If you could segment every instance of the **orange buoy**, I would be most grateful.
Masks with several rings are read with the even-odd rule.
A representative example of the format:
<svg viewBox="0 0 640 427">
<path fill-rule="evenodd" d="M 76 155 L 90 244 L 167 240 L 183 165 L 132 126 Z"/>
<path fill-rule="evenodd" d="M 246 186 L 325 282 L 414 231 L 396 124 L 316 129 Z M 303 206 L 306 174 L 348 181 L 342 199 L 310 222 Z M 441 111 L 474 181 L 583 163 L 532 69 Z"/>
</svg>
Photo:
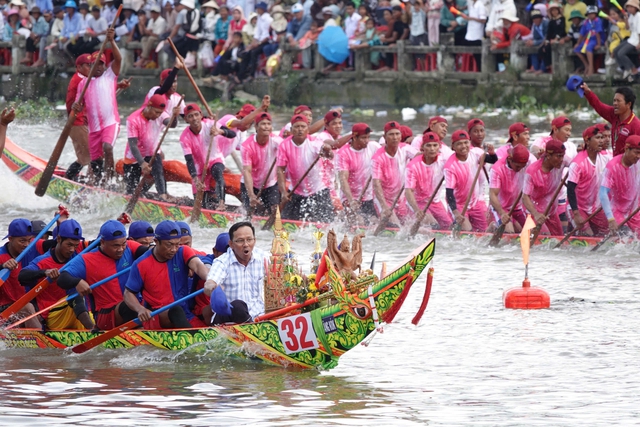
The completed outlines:
<svg viewBox="0 0 640 427">
<path fill-rule="evenodd" d="M 523 282 L 522 287 L 509 289 L 503 293 L 503 299 L 505 308 L 516 309 L 544 309 L 550 307 L 550 296 L 544 289 L 536 287 L 531 287 L 529 279 L 525 278 Z"/>
</svg>

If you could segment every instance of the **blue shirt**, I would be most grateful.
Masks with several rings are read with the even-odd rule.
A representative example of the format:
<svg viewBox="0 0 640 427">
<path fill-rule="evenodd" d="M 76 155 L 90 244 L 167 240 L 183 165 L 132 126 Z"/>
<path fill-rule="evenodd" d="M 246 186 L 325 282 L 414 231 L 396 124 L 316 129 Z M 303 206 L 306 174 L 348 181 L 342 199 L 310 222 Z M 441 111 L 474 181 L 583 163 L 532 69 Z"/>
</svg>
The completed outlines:
<svg viewBox="0 0 640 427">
<path fill-rule="evenodd" d="M 50 29 L 49 22 L 48 24 L 44 18 L 45 17 L 40 16 L 39 18 L 33 26 L 32 31 L 35 34 L 41 37 L 47 36 L 49 33 Z"/>
<path fill-rule="evenodd" d="M 312 19 L 310 15 L 305 14 L 300 22 L 295 17 L 290 21 L 287 26 L 287 36 L 292 36 L 297 42 L 310 30 Z"/>
<path fill-rule="evenodd" d="M 71 18 L 69 14 L 65 14 L 63 21 L 63 28 L 61 33 L 61 37 L 65 38 L 78 37 L 80 32 L 86 29 L 84 18 L 76 11 Z"/>
<path fill-rule="evenodd" d="M 35 0 L 35 6 L 39 7 L 41 12 L 42 13 L 53 10 L 53 7 L 52 0 Z"/>
</svg>

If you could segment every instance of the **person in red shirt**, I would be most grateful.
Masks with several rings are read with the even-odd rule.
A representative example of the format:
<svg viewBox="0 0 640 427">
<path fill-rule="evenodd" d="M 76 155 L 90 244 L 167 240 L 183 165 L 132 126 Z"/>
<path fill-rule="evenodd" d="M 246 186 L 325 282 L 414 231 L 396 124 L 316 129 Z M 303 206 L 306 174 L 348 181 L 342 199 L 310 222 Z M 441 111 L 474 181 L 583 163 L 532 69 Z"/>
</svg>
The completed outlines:
<svg viewBox="0 0 640 427">
<path fill-rule="evenodd" d="M 505 40 L 498 43 L 492 44 L 491 49 L 492 50 L 504 49 L 510 47 L 512 41 L 518 40 L 530 34 L 531 30 L 517 21 L 519 21 L 518 17 L 514 15 L 510 12 L 506 12 L 501 18 L 503 22 L 503 31 Z"/>
<path fill-rule="evenodd" d="M 611 131 L 612 139 L 613 156 L 624 154 L 626 138 L 632 135 L 640 135 L 640 121 L 633 112 L 633 108 L 637 97 L 629 87 L 621 87 L 617 89 L 614 95 L 612 107 L 601 102 L 595 93 L 594 94 L 585 82 L 580 86 L 584 91 L 585 97 L 591 106 L 601 117 L 611 123 L 612 127 Z"/>
<path fill-rule="evenodd" d="M 89 165 L 91 160 L 89 150 L 87 120 L 84 111 L 79 111 L 75 113 L 73 125 L 69 134 L 76 154 L 76 160 L 70 165 L 65 174 L 66 179 L 76 180 L 83 167 Z M 71 113 L 72 106 L 76 99 L 78 84 L 86 78 L 90 71 L 91 67 L 91 54 L 81 54 L 76 60 L 76 72 L 72 77 L 69 83 L 66 99 L 66 104 L 67 114 Z"/>
</svg>

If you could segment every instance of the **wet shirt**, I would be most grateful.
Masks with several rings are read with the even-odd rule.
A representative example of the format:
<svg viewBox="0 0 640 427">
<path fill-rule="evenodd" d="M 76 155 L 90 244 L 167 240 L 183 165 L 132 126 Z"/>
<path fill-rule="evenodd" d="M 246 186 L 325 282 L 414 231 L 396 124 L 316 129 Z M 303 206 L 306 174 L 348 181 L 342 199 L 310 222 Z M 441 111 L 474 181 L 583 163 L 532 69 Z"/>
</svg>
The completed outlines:
<svg viewBox="0 0 640 427">
<path fill-rule="evenodd" d="M 372 178 L 380 181 L 385 200 L 390 205 L 399 193 L 405 181 L 405 177 L 406 169 L 409 163 L 418 152 L 410 145 L 400 144 L 395 155 L 391 156 L 386 152 L 384 147 L 380 148 L 374 155 L 372 159 Z"/>
<path fill-rule="evenodd" d="M 18 264 L 17 268 L 11 271 L 9 276 L 0 288 L 0 306 L 9 305 L 16 301 L 25 294 L 25 289 L 20 284 L 18 280 L 18 276 L 22 268 L 26 267 L 29 263 L 23 258 Z M 8 251 L 8 242 L 6 244 L 0 247 L 0 265 L 3 264 L 10 259 L 14 258 Z"/>
<path fill-rule="evenodd" d="M 358 197 L 361 193 L 368 180 L 372 175 L 371 169 L 373 155 L 382 147 L 374 141 L 369 141 L 367 146 L 360 150 L 355 150 L 350 144 L 346 144 L 337 151 L 336 164 L 339 172 L 344 171 L 348 172 L 348 182 L 351 193 L 354 199 Z M 362 198 L 362 201 L 369 201 L 373 199 L 373 186 L 371 182 Z M 348 200 L 342 191 L 341 198 L 344 201 Z"/>
<path fill-rule="evenodd" d="M 323 141 L 309 135 L 301 145 L 297 145 L 293 142 L 293 138 L 291 135 L 281 143 L 278 149 L 278 154 L 277 167 L 286 167 L 286 175 L 290 184 L 289 191 L 299 182 L 301 178 L 318 156 L 324 144 Z M 313 167 L 305 178 L 295 191 L 295 194 L 305 197 L 318 193 L 326 188 L 323 182 L 322 167 Z"/>
<path fill-rule="evenodd" d="M 253 181 L 253 187 L 261 189 L 267 175 L 272 165 L 273 161 L 277 159 L 278 148 L 283 139 L 273 133 L 269 137 L 268 141 L 264 146 L 257 143 L 255 133 L 242 143 L 241 148 L 242 161 L 243 165 L 251 167 L 251 174 Z M 268 188 L 277 184 L 277 179 L 276 168 L 274 166 L 263 188 Z M 241 181 L 244 183 L 244 176 Z"/>
<path fill-rule="evenodd" d="M 475 175 L 479 167 L 479 162 L 481 155 L 478 151 L 471 150 L 468 155 L 466 161 L 460 161 L 455 154 L 451 155 L 447 161 L 444 167 L 445 184 L 447 189 L 453 189 L 454 195 L 458 209 L 462 209 L 470 192 Z M 483 200 L 484 195 L 482 190 L 486 180 L 483 173 L 480 173 L 476 182 L 469 204 L 469 209 L 474 207 L 478 202 Z"/>
<path fill-rule="evenodd" d="M 137 145 L 142 157 L 152 156 L 154 153 L 160 138 L 164 126 L 163 121 L 171 116 L 164 111 L 160 117 L 155 120 L 149 120 L 144 117 L 143 113 L 144 107 L 137 110 L 127 118 L 127 138 L 138 138 Z M 125 150 L 125 158 L 131 161 L 135 160 L 128 143 Z"/>
<path fill-rule="evenodd" d="M 614 213 L 618 212 L 625 216 L 638 206 L 638 197 L 640 193 L 640 163 L 637 163 L 630 167 L 627 167 L 622 164 L 622 159 L 623 155 L 618 155 L 611 160 L 606 167 L 602 179 L 602 186 L 610 189 L 609 196 L 612 209 Z"/>
<path fill-rule="evenodd" d="M 114 124 L 120 124 L 120 119 L 116 97 L 117 81 L 118 77 L 109 66 L 100 77 L 92 78 L 84 97 L 85 111 L 87 119 L 89 132 L 96 132 L 106 128 Z M 79 96 L 87 80 L 85 79 L 79 83 L 77 91 L 76 101 L 78 101 Z"/>
<path fill-rule="evenodd" d="M 62 289 L 57 285 L 57 281 L 53 281 L 46 289 L 37 294 L 36 299 L 39 308 L 49 307 L 67 296 L 66 291 Z M 23 269 L 35 271 L 53 269 L 60 269 L 65 266 L 66 263 L 61 262 L 56 259 L 54 253 L 55 249 L 51 249 L 47 253 L 36 258 L 30 264 Z M 48 316 L 49 312 L 45 312 L 41 316 L 46 319 Z"/>
<path fill-rule="evenodd" d="M 526 172 L 524 168 L 518 172 L 516 172 L 508 166 L 506 157 L 503 157 L 494 164 L 490 173 L 490 181 L 489 185 L 491 189 L 499 189 L 498 198 L 501 206 L 505 211 L 509 212 L 523 187 Z M 521 208 L 521 204 L 517 208 Z"/>
<path fill-rule="evenodd" d="M 586 150 L 579 153 L 570 165 L 569 168 L 568 182 L 572 182 L 576 184 L 575 192 L 579 208 L 588 214 L 592 213 L 600 207 L 599 192 L 601 177 L 597 170 L 596 163 L 601 165 L 606 162 L 605 156 L 598 154 L 595 163 L 591 161 Z"/>
<path fill-rule="evenodd" d="M 533 164 L 527 167 L 524 184 L 523 194 L 528 195 L 538 211 L 544 213 L 562 179 L 562 169 L 554 169 L 549 172 L 543 172 L 542 167 L 544 156 Z M 558 203 L 556 199 L 553 204 L 550 213 L 555 213 Z"/>
<path fill-rule="evenodd" d="M 441 155 L 439 155 L 435 162 L 429 165 L 424 162 L 423 156 L 419 156 L 411 160 L 407 168 L 406 175 L 406 189 L 412 189 L 416 200 L 417 204 L 423 209 L 440 182 L 444 175 L 444 165 L 448 159 Z M 432 203 L 440 203 L 440 198 L 439 194 L 436 194 Z"/>
</svg>

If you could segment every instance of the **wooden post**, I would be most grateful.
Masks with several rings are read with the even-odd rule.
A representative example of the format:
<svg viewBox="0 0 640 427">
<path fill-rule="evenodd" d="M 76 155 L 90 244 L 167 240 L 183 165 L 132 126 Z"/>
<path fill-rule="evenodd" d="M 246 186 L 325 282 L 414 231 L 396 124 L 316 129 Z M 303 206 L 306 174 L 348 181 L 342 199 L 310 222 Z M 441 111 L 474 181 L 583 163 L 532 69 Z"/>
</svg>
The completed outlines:
<svg viewBox="0 0 640 427">
<path fill-rule="evenodd" d="M 488 39 L 484 39 L 482 43 L 482 51 L 481 55 L 482 67 L 482 73 L 484 77 L 488 80 L 492 74 L 496 73 L 496 55 L 490 51 L 491 41 Z"/>
<path fill-rule="evenodd" d="M 511 43 L 510 48 L 510 66 L 519 73 L 525 71 L 527 68 L 528 59 L 528 55 L 523 52 L 524 42 L 520 40 Z"/>
<path fill-rule="evenodd" d="M 17 75 L 21 73 L 20 69 L 22 64 L 19 62 L 24 58 L 26 51 L 26 40 L 24 36 L 20 35 L 14 35 L 12 41 L 12 74 Z"/>
</svg>

